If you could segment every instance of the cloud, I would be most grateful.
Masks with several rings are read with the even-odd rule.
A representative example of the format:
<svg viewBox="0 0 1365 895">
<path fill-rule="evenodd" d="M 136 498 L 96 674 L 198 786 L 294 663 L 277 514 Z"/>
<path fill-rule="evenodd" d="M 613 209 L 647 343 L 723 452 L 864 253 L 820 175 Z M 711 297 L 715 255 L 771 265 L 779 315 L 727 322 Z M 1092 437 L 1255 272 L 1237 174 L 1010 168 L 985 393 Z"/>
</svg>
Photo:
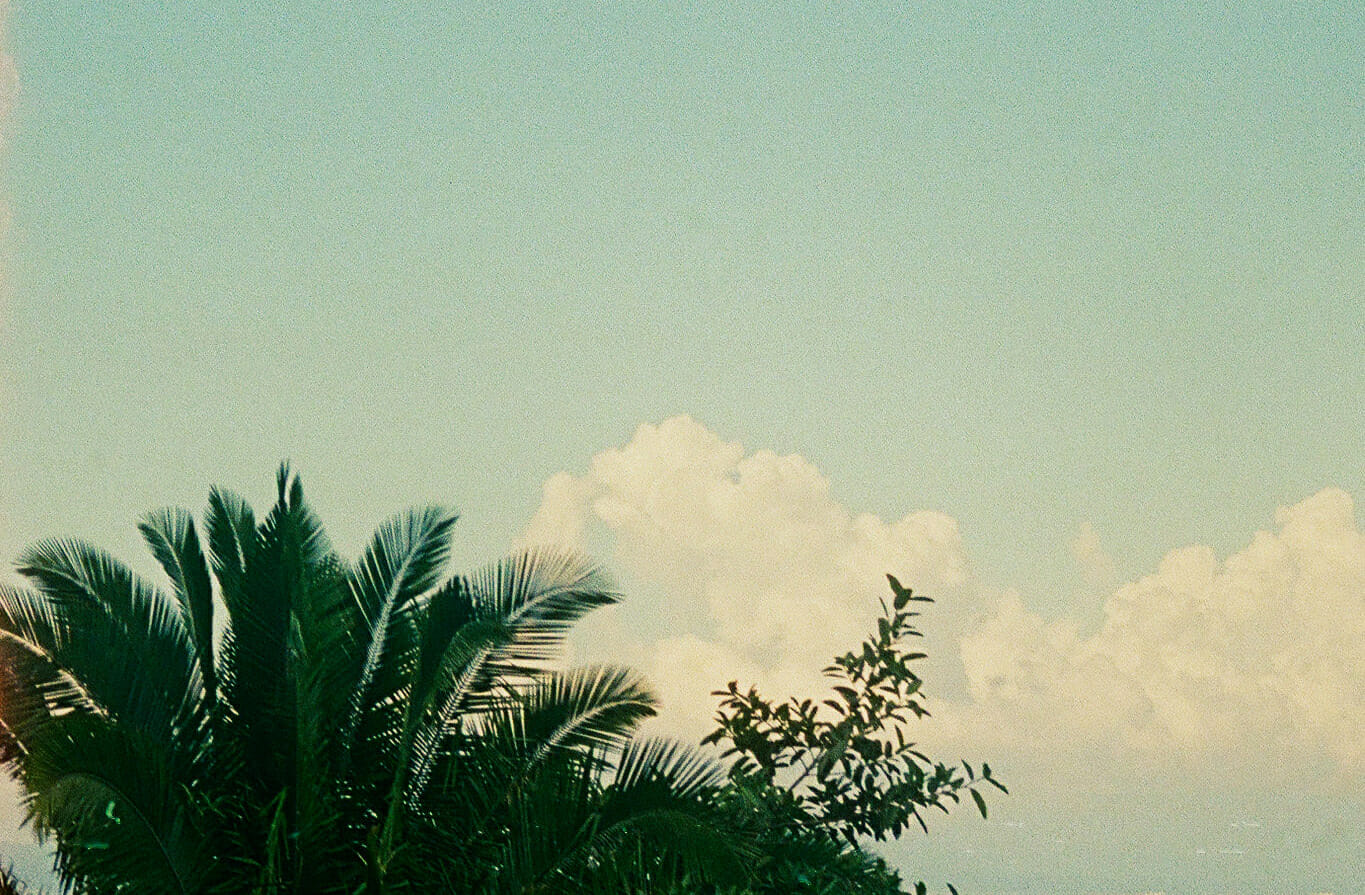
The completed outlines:
<svg viewBox="0 0 1365 895">
<path fill-rule="evenodd" d="M 1359 780 L 1365 759 L 1365 551 L 1350 495 L 1330 488 L 1276 514 L 1276 530 L 1256 533 L 1247 547 L 1222 561 L 1207 546 L 1173 549 L 1151 575 L 1114 587 L 1114 565 L 1086 525 L 1072 548 L 1096 593 L 1108 593 L 1099 627 L 1087 633 L 1077 619 L 1045 620 L 1017 592 L 987 593 L 975 579 L 953 517 L 921 509 L 892 522 L 844 508 L 832 497 L 828 478 L 801 456 L 747 451 L 686 416 L 640 427 L 628 444 L 596 454 L 586 475 L 558 474 L 549 480 L 525 539 L 581 544 L 604 532 L 612 567 L 623 574 L 632 597 L 596 628 L 586 648 L 641 667 L 660 688 L 672 732 L 694 736 L 704 731 L 714 703 L 708 692 L 733 678 L 756 682 L 771 694 L 810 693 L 820 688 L 819 667 L 861 640 L 876 614 L 888 571 L 940 600 L 926 619 L 931 649 L 954 663 L 963 687 L 932 703 L 936 717 L 925 740 L 986 755 L 1029 753 L 1051 762 L 1064 755 L 1231 762 L 1269 769 L 1290 756 L 1298 766 L 1317 764 Z M 944 627 L 956 632 L 955 649 L 940 647 Z M 930 692 L 945 692 L 929 672 Z"/>
<path fill-rule="evenodd" d="M 1071 622 L 1046 623 L 1015 595 L 1006 595 L 977 631 L 962 641 L 962 656 L 971 694 L 971 704 L 946 708 L 962 737 L 1036 749 L 1057 750 L 1117 749 L 1163 759 L 1173 754 L 1255 764 L 1325 759 L 1348 778 L 1359 779 L 1365 768 L 1365 661 L 1365 539 L 1356 525 L 1353 502 L 1347 493 L 1330 488 L 1276 514 L 1277 530 L 1257 532 L 1248 546 L 1220 563 L 1211 548 L 1195 546 L 1170 551 L 1154 573 L 1118 588 L 1106 602 L 1102 626 L 1091 636 L 1082 636 Z"/>
<path fill-rule="evenodd" d="M 750 454 L 685 415 L 640 428 L 627 445 L 595 455 L 587 476 L 557 475 L 546 482 L 541 505 L 527 531 L 525 541 L 582 544 L 590 526 L 604 527 L 612 536 L 612 566 L 641 588 L 661 596 L 641 613 L 635 591 L 602 640 L 648 644 L 627 657 L 643 667 L 661 690 L 666 710 L 690 733 L 699 733 L 715 705 L 708 692 L 734 678 L 761 683 L 775 693 L 816 692 L 820 670 L 832 656 L 858 643 L 875 616 L 878 598 L 888 592 L 884 576 L 889 570 L 919 589 L 939 594 L 962 588 L 970 577 L 956 521 L 941 513 L 920 511 L 893 522 L 850 512 L 831 498 L 828 480 L 804 458 L 761 450 Z M 653 616 L 667 624 L 642 634 Z"/>
</svg>

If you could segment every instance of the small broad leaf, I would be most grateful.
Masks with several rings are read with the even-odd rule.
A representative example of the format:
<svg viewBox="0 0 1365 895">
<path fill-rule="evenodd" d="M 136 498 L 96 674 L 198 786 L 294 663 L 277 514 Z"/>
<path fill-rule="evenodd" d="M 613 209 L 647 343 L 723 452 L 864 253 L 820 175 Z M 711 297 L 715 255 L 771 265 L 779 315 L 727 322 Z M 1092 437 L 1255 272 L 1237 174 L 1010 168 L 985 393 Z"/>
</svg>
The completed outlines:
<svg viewBox="0 0 1365 895">
<path fill-rule="evenodd" d="M 911 590 L 904 587 L 898 579 L 893 575 L 887 574 L 887 578 L 894 594 L 894 606 L 898 611 L 904 608 L 906 604 L 910 601 L 912 594 Z"/>
<path fill-rule="evenodd" d="M 984 820 L 987 817 L 987 808 L 984 799 L 979 792 L 975 790 L 970 790 L 971 794 Z"/>
</svg>

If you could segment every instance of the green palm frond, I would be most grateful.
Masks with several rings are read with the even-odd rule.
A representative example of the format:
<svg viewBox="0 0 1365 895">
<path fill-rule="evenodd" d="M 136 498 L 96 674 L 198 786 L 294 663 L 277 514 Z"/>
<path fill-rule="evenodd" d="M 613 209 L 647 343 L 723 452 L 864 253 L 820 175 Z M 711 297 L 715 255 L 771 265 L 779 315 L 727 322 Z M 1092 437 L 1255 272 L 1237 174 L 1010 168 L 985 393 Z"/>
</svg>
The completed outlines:
<svg viewBox="0 0 1365 895">
<path fill-rule="evenodd" d="M 223 661 L 230 672 L 223 674 L 233 733 L 254 782 L 270 797 L 293 781 L 298 742 L 297 671 L 291 648 L 296 645 L 295 608 L 304 601 L 306 589 L 332 554 L 319 522 L 304 502 L 300 483 L 282 465 L 278 479 L 278 500 L 266 518 L 258 525 L 249 549 L 239 538 L 234 542 L 246 560 L 237 579 L 230 561 L 228 576 L 219 580 L 228 619 L 222 646 Z"/>
<path fill-rule="evenodd" d="M 476 619 L 474 606 L 464 579 L 457 576 L 448 580 L 419 603 L 414 624 L 421 631 L 409 705 L 410 726 L 433 708 L 433 694 L 447 692 L 459 671 L 475 661 L 476 655 L 510 640 L 510 629 L 503 621 L 491 622 Z"/>
<path fill-rule="evenodd" d="M 492 710 L 498 703 L 488 698 L 489 682 L 485 673 L 487 656 L 510 642 L 514 632 L 500 621 L 469 618 L 445 636 L 424 638 L 418 683 L 409 696 L 408 715 L 401 752 L 401 776 L 397 780 L 404 802 L 415 808 L 422 800 L 435 765 L 447 748 L 451 737 L 472 722 L 472 716 Z M 430 666 L 429 677 L 421 671 Z M 476 706 L 475 711 L 464 712 L 472 705 Z M 442 593 L 454 592 L 443 588 Z"/>
<path fill-rule="evenodd" d="M 429 507 L 422 511 L 414 511 L 387 521 L 375 534 L 362 559 L 350 577 L 351 592 L 360 613 L 362 656 L 356 679 L 351 689 L 346 736 L 353 735 L 356 723 L 363 713 L 381 712 L 385 717 L 376 725 L 393 737 L 401 735 L 406 711 L 397 696 L 410 688 L 421 642 L 412 617 L 422 598 L 437 584 L 449 555 L 449 534 L 457 516 L 439 508 Z"/>
<path fill-rule="evenodd" d="M 541 670 L 556 656 L 568 631 L 577 620 L 593 609 L 619 602 L 619 595 L 602 570 L 577 553 L 553 550 L 533 550 L 516 555 L 484 569 L 470 577 L 468 584 L 476 610 L 481 617 L 505 619 L 517 632 L 513 642 L 490 658 L 494 665 L 504 675 L 530 675 Z"/>
<path fill-rule="evenodd" d="M 13 772 L 22 775 L 23 763 L 34 743 L 51 734 L 55 720 L 70 714 L 99 714 L 100 710 L 90 698 L 80 683 L 27 641 L 6 632 L 0 636 L 0 723 L 4 728 L 4 749 L 1 757 Z"/>
<path fill-rule="evenodd" d="M 605 666 L 587 666 L 564 672 L 548 673 L 518 694 L 518 698 L 501 711 L 493 713 L 479 729 L 524 751 L 527 767 L 535 767 L 551 750 L 590 751 L 623 747 L 640 722 L 657 714 L 656 699 L 639 675 L 631 669 Z"/>
<path fill-rule="evenodd" d="M 214 574 L 220 583 L 221 593 L 225 602 L 236 597 L 240 590 L 247 563 L 255 549 L 257 524 L 252 509 L 243 498 L 233 493 L 213 487 L 210 491 L 205 527 L 208 535 L 209 556 Z"/>
<path fill-rule="evenodd" d="M 660 793 L 672 798 L 696 799 L 718 788 L 725 780 L 725 772 L 716 762 L 693 749 L 665 739 L 652 738 L 630 743 L 623 752 L 611 784 L 611 791 L 622 805 L 630 805 L 647 793 Z"/>
<path fill-rule="evenodd" d="M 347 854 L 374 818 L 348 810 L 358 802 L 348 767 L 356 759 L 344 745 L 341 731 L 347 716 L 354 712 L 349 696 L 354 680 L 354 657 L 359 651 L 356 611 L 348 583 L 348 568 L 335 556 L 313 565 L 295 596 L 294 610 L 295 627 L 289 648 L 294 669 L 297 747 L 293 800 L 281 805 L 291 810 L 289 831 L 303 860 L 344 867 Z M 266 846 L 277 853 L 292 840 L 267 840 Z"/>
<path fill-rule="evenodd" d="M 658 739 L 629 744 L 619 757 L 613 781 L 603 788 L 590 790 L 576 808 L 581 816 L 575 828 L 567 792 L 557 794 L 558 814 L 551 814 L 558 826 L 552 843 L 539 842 L 535 830 L 518 829 L 518 834 L 528 840 L 512 851 L 512 862 L 525 861 L 519 872 L 535 881 L 525 889 L 589 893 L 632 893 L 649 890 L 648 880 L 690 878 L 733 882 L 743 877 L 744 845 L 732 837 L 713 796 L 725 775 L 714 762 L 676 744 Z M 522 802 L 542 808 L 546 780 L 557 786 L 555 769 L 549 768 L 526 789 Z M 530 862 L 537 857 L 543 860 L 538 866 Z"/>
<path fill-rule="evenodd" d="M 112 891 L 131 874 L 150 892 L 191 892 L 205 870 L 205 844 L 192 815 L 192 808 L 177 782 L 165 745 L 103 718 L 70 713 L 53 721 L 57 729 L 34 741 L 24 763 L 23 781 L 32 795 L 27 804 L 29 817 L 40 831 L 56 833 L 58 862 L 68 880 L 79 880 L 87 891 Z"/>
<path fill-rule="evenodd" d="M 648 855 L 677 861 L 685 874 L 704 879 L 735 880 L 743 876 L 743 859 L 751 857 L 743 840 L 734 838 L 729 822 L 714 797 L 726 778 L 721 766 L 694 750 L 666 740 L 652 739 L 630 743 L 622 754 L 613 780 L 603 793 L 598 834 L 604 844 L 598 847 L 609 852 L 628 851 L 632 842 L 644 843 Z"/>
<path fill-rule="evenodd" d="M 40 594 L 25 588 L 18 588 L 0 581 L 0 629 L 30 645 L 31 649 L 49 656 L 58 652 L 69 637 L 68 629 L 59 617 L 52 602 Z"/>
<path fill-rule="evenodd" d="M 496 838 L 501 842 L 501 854 L 496 862 L 492 891 L 510 893 L 563 890 L 566 882 L 561 871 L 571 858 L 588 850 L 593 839 L 596 818 L 593 811 L 596 794 L 595 774 L 582 763 L 562 762 L 552 768 L 543 768 L 528 782 L 514 791 L 500 818 L 506 826 Z"/>
<path fill-rule="evenodd" d="M 217 684 L 213 654 L 213 595 L 208 566 L 192 516 L 184 510 L 166 509 L 147 515 L 138 527 L 147 545 L 168 576 L 193 638 L 206 693 L 211 702 L 216 696 Z"/>
<path fill-rule="evenodd" d="M 634 671 L 607 667 L 590 667 L 548 676 L 473 720 L 463 753 L 462 773 L 448 781 L 464 795 L 465 837 L 476 840 L 496 838 L 496 831 L 511 824 L 506 837 L 515 869 L 507 874 L 536 877 L 593 834 L 599 775 L 608 767 L 607 752 L 621 748 L 641 719 L 654 715 L 654 698 Z"/>
<path fill-rule="evenodd" d="M 50 604 L 52 616 L 62 634 L 50 644 L 49 657 L 81 683 L 84 689 L 106 712 L 155 736 L 174 736 L 196 725 L 191 719 L 203 708 L 204 693 L 193 642 L 180 608 L 151 585 L 104 552 L 80 541 L 48 540 L 21 554 L 17 570 L 33 584 L 35 591 Z"/>
<path fill-rule="evenodd" d="M 601 570 L 574 552 L 541 550 L 518 554 L 451 583 L 434 594 L 427 614 L 440 630 L 449 631 L 471 619 L 502 629 L 496 638 L 485 636 L 483 645 L 472 655 L 465 656 L 467 646 L 478 641 L 467 637 L 442 659 L 443 680 L 429 688 L 425 704 L 432 706 L 415 738 L 409 787 L 412 798 L 419 798 L 429 779 L 444 731 L 456 716 L 474 717 L 501 704 L 494 684 L 532 680 L 555 655 L 572 623 L 592 609 L 616 602 L 619 598 Z M 424 650 L 423 671 L 431 666 L 432 650 Z M 460 662 L 448 661 L 458 655 Z"/>
</svg>

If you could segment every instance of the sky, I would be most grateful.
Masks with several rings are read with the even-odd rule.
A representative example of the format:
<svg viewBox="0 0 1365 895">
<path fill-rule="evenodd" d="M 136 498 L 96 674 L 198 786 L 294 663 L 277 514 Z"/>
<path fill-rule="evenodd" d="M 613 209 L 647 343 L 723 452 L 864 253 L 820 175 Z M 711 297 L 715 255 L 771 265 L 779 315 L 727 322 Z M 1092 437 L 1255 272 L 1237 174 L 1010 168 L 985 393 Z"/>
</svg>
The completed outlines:
<svg viewBox="0 0 1365 895">
<path fill-rule="evenodd" d="M 710 690 L 738 677 L 777 695 L 813 687 L 812 673 L 863 636 L 890 573 L 937 600 L 924 619 L 934 717 L 917 735 L 947 758 L 985 759 L 1012 788 L 984 821 L 963 811 L 884 850 L 909 876 L 975 893 L 1298 895 L 1359 893 L 1365 868 L 1365 251 L 1365 5 L 1351 4 L 1056 3 L 807 5 L 160 3 L 3 3 L 0 347 L 0 562 L 42 537 L 79 534 L 148 569 L 134 524 L 156 506 L 202 507 L 213 483 L 267 503 L 277 462 L 290 457 L 339 547 L 352 555 L 391 512 L 436 501 L 460 510 L 455 560 L 466 569 L 533 542 L 575 543 L 601 558 L 628 597 L 584 625 L 572 657 L 628 661 L 648 673 L 665 705 L 659 729 L 692 740 L 707 732 Z"/>
</svg>

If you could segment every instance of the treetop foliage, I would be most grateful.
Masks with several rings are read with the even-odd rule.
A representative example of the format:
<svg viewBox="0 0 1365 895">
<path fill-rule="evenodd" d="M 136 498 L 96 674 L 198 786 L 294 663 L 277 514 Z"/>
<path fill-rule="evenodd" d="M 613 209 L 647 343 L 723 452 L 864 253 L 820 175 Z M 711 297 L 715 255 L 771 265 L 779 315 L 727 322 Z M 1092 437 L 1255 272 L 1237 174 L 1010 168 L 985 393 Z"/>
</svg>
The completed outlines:
<svg viewBox="0 0 1365 895">
<path fill-rule="evenodd" d="M 860 839 L 886 840 L 899 837 L 912 823 L 927 832 L 925 813 L 933 808 L 946 812 L 968 793 L 984 818 L 988 809 L 979 787 L 985 783 L 1007 793 L 986 763 L 979 772 L 964 760 L 959 767 L 931 760 L 906 733 L 909 723 L 927 716 L 921 680 L 912 665 L 927 655 L 909 645 L 923 634 L 915 628 L 913 604 L 933 602 L 903 586 L 895 576 L 887 574 L 893 597 L 889 606 L 883 598 L 875 631 L 859 647 L 835 658 L 823 673 L 833 681 L 830 697 L 820 700 L 790 698 L 783 702 L 769 701 L 753 686 L 743 691 L 735 681 L 713 694 L 721 698 L 715 728 L 702 742 L 721 745 L 725 756 L 733 760 L 730 770 L 732 785 L 769 806 L 772 823 L 794 837 L 811 830 L 855 848 Z"/>
</svg>

